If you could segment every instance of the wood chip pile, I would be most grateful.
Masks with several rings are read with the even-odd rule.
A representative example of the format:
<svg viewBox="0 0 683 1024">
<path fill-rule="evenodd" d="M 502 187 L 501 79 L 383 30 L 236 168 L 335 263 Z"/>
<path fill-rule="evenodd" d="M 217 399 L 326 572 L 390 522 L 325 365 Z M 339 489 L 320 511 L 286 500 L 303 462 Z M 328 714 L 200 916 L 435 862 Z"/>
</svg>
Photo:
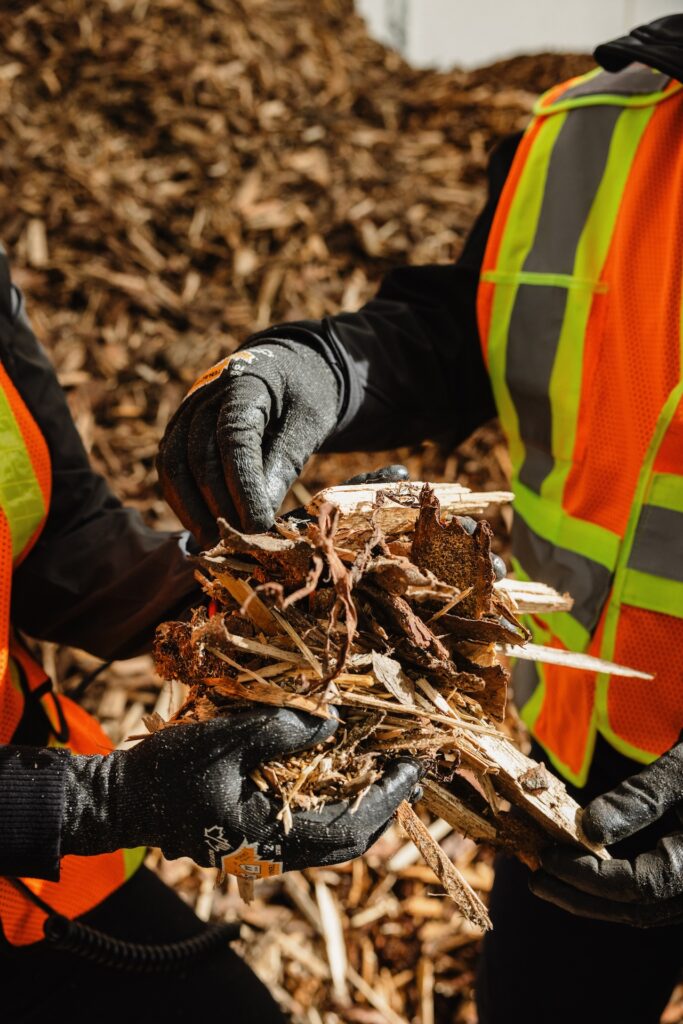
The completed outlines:
<svg viewBox="0 0 683 1024">
<path fill-rule="evenodd" d="M 313 317 L 357 307 L 371 294 L 381 273 L 390 265 L 452 260 L 484 198 L 486 152 L 497 138 L 523 128 L 537 92 L 591 64 L 588 57 L 519 58 L 492 72 L 440 74 L 417 70 L 369 37 L 350 0 L 95 0 L 43 0 L 14 14 L 4 11 L 0 46 L 0 239 L 10 252 L 15 276 L 27 294 L 32 320 L 53 355 L 94 460 L 122 496 L 161 522 L 169 517 L 155 490 L 153 458 L 165 423 L 192 379 L 250 332 L 281 319 Z"/>
</svg>

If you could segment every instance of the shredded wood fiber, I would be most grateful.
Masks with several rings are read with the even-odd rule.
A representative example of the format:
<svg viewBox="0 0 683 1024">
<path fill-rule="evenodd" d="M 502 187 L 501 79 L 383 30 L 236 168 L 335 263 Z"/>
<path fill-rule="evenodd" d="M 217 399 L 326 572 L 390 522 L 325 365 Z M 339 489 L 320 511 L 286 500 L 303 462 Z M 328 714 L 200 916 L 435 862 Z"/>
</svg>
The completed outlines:
<svg viewBox="0 0 683 1024">
<path fill-rule="evenodd" d="M 252 777 L 257 785 L 278 793 L 285 829 L 290 828 L 292 809 L 313 810 L 340 798 L 359 803 L 388 760 L 408 753 L 424 762 L 426 804 L 462 832 L 512 849 L 532 865 L 545 833 L 578 842 L 577 809 L 560 783 L 522 755 L 497 728 L 504 719 L 508 672 L 497 658 L 496 645 L 525 643 L 528 638 L 509 588 L 496 586 L 490 559 L 491 528 L 481 519 L 470 534 L 453 513 L 479 512 L 486 499 L 457 485 L 440 485 L 443 509 L 431 485 L 402 484 L 332 489 L 310 503 L 318 518 L 278 520 L 272 533 L 246 537 L 223 522 L 221 543 L 199 557 L 199 578 L 212 604 L 194 610 L 191 622 L 170 622 L 159 627 L 155 651 L 157 667 L 162 676 L 189 684 L 187 699 L 168 725 L 232 714 L 256 703 L 295 708 L 326 718 L 333 703 L 343 719 L 334 741 L 285 760 L 261 765 Z M 418 821 L 406 826 L 413 812 L 406 803 L 399 817 L 448 892 L 476 926 L 489 923 L 484 907 L 447 861 Z M 488 496 L 499 503 L 512 497 L 501 493 Z M 157 718 L 148 727 L 163 727 Z"/>
</svg>

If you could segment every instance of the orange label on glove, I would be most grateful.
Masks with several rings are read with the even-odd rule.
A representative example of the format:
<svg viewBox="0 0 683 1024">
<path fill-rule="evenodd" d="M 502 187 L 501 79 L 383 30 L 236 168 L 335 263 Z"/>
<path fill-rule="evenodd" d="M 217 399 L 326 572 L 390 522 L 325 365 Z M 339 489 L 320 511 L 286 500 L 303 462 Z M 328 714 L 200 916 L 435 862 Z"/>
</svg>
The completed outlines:
<svg viewBox="0 0 683 1024">
<path fill-rule="evenodd" d="M 185 397 L 188 398 L 198 390 L 207 385 L 219 377 L 229 364 L 234 360 L 240 360 L 247 363 L 252 363 L 255 357 L 253 353 L 249 351 L 241 351 L 233 354 L 216 363 L 197 379 L 190 388 Z"/>
<path fill-rule="evenodd" d="M 239 848 L 221 857 L 222 870 L 226 873 L 246 879 L 257 879 L 274 877 L 283 874 L 283 862 L 260 859 L 258 852 L 258 844 L 249 844 L 243 843 Z"/>
</svg>

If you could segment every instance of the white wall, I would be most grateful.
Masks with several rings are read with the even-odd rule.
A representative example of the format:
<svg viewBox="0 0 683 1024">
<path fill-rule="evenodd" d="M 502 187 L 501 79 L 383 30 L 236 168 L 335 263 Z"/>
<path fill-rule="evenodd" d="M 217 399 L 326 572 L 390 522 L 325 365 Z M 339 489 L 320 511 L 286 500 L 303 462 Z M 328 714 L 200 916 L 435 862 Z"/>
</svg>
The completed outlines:
<svg viewBox="0 0 683 1024">
<path fill-rule="evenodd" d="M 513 55 L 551 50 L 589 52 L 600 42 L 624 33 L 634 26 L 668 14 L 683 13 L 683 0 L 569 0 L 546 0 L 545 4 L 537 0 L 449 0 L 356 0 L 358 9 L 367 18 L 372 34 L 401 50 L 414 65 L 448 67 L 456 65 L 466 68 L 479 66 Z"/>
</svg>

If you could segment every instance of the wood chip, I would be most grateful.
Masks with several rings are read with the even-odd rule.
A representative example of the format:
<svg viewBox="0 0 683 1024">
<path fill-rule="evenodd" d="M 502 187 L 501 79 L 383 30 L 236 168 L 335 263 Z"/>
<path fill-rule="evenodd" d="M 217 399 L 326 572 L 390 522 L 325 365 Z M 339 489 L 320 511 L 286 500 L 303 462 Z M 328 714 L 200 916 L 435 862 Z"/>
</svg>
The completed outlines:
<svg viewBox="0 0 683 1024">
<path fill-rule="evenodd" d="M 407 836 L 415 843 L 426 862 L 437 876 L 445 891 L 454 901 L 465 918 L 477 927 L 485 931 L 492 927 L 486 908 L 477 895 L 434 840 L 425 826 L 407 802 L 403 800 L 396 813 L 396 818 Z"/>
</svg>

